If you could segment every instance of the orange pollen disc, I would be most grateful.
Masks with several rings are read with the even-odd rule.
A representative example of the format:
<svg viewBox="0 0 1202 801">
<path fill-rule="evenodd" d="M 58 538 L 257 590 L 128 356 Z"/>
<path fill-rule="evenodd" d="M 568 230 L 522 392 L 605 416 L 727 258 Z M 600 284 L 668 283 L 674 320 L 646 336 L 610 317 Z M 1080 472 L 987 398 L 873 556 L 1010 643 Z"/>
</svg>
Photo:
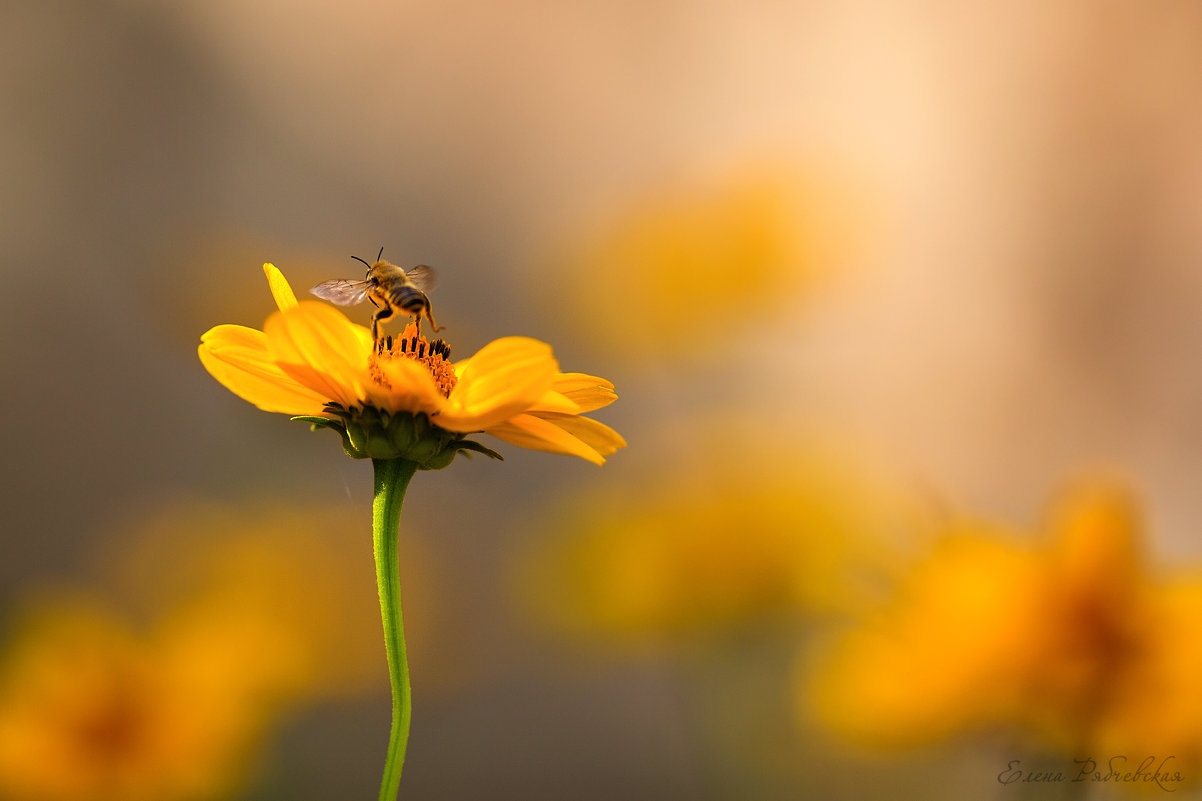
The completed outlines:
<svg viewBox="0 0 1202 801">
<path fill-rule="evenodd" d="M 380 342 L 370 366 L 370 374 L 376 383 L 386 388 L 391 388 L 379 367 L 380 360 L 403 358 L 411 359 L 425 366 L 432 376 L 442 395 L 448 398 L 457 381 L 453 365 L 449 361 L 450 349 L 444 340 L 439 339 L 431 343 L 423 336 L 411 336 L 399 338 L 389 336 Z"/>
</svg>

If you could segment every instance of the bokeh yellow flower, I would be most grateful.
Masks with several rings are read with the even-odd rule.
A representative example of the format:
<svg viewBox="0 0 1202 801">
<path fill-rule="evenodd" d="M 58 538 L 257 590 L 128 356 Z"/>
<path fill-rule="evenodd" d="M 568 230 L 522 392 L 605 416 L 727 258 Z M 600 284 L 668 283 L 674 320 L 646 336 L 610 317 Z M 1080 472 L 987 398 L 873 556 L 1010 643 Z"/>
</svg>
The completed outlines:
<svg viewBox="0 0 1202 801">
<path fill-rule="evenodd" d="M 578 456 L 599 465 L 626 442 L 607 426 L 580 415 L 615 401 L 612 382 L 579 373 L 561 373 L 549 345 L 527 337 L 507 337 L 491 342 L 469 359 L 451 364 L 445 341 L 428 342 L 411 324 L 400 337 L 377 349 L 367 328 L 350 322 L 340 311 L 317 301 L 298 302 L 286 280 L 271 263 L 263 267 L 278 307 L 260 331 L 238 325 L 220 325 L 203 334 L 198 354 L 207 371 L 235 394 L 265 410 L 301 416 L 340 430 L 351 455 L 376 458 L 404 457 L 424 465 L 426 460 L 406 451 L 385 453 L 390 415 L 421 415 L 441 431 L 459 435 L 481 431 L 522 447 Z M 481 449 L 459 438 L 448 438 L 446 447 L 452 459 L 457 449 Z"/>
<path fill-rule="evenodd" d="M 949 534 L 901 583 L 894 598 L 872 618 L 842 634 L 818 663 L 803 666 L 800 679 L 802 708 L 836 731 L 863 743 L 896 744 L 928 742 L 964 731 L 1004 727 L 1032 738 L 1042 748 L 1077 754 L 1156 754 L 1197 761 L 1202 751 L 1202 568 L 1158 572 L 1147 566 L 1137 504 L 1122 483 L 1108 479 L 1083 479 L 1058 497 L 1039 541 L 1030 544 L 982 526 L 968 525 Z"/>
<path fill-rule="evenodd" d="M 578 327 L 594 342 L 615 348 L 631 359 L 646 354 L 680 357 L 704 351 L 767 314 L 780 313 L 846 261 L 847 243 L 851 241 L 844 198 L 849 193 L 833 179 L 772 160 L 706 180 L 700 177 L 647 191 L 590 231 L 582 233 L 563 283 L 552 279 L 550 286 L 567 291 L 571 312 L 569 323 Z M 547 301 L 556 309 L 563 309 L 565 295 L 558 293 Z"/>
<path fill-rule="evenodd" d="M 172 659 L 171 650 L 179 643 L 139 633 L 119 619 L 101 611 L 95 601 L 40 610 L 21 623 L 0 660 L 0 797 L 20 801 L 179 801 L 220 797 L 238 785 L 253 748 L 258 745 L 267 719 L 240 683 L 230 686 L 195 662 Z"/>
<path fill-rule="evenodd" d="M 363 580 L 371 565 L 367 547 L 347 547 L 344 530 L 358 522 L 353 514 L 308 504 L 265 499 L 234 504 L 181 498 L 139 511 L 138 519 L 124 524 L 112 535 L 117 542 L 108 572 L 120 576 L 122 594 L 138 609 L 155 609 L 155 627 L 173 640 L 180 659 L 202 659 L 208 672 L 225 675 L 228 681 L 265 687 L 263 695 L 281 701 L 360 694 L 378 679 L 378 622 L 373 619 L 377 600 L 372 584 Z M 420 608 L 426 604 L 428 592 L 419 577 L 413 584 L 413 602 Z M 429 562 L 415 542 L 410 557 L 415 566 Z"/>
<path fill-rule="evenodd" d="M 103 593 L 77 590 L 32 591 L 0 649 L 0 798 L 10 801 L 198 801 L 228 797 L 246 786 L 267 737 L 298 707 L 324 699 L 349 697 L 380 688 L 378 661 L 379 624 L 373 618 L 375 591 L 361 578 L 371 562 L 367 549 L 347 549 L 340 535 L 346 524 L 338 514 L 278 503 L 229 506 L 192 500 L 177 500 L 140 513 L 135 522 L 113 527 L 114 553 L 94 560 L 104 566 Z M 414 600 L 421 609 L 425 590 L 418 581 Z"/>
<path fill-rule="evenodd" d="M 849 462 L 824 453 L 736 455 L 732 448 L 717 463 L 680 465 L 639 486 L 617 485 L 572 500 L 542 526 L 541 534 L 515 570 L 515 587 L 534 617 L 553 628 L 582 639 L 621 645 L 668 644 L 722 633 L 856 604 L 848 588 L 871 558 L 875 539 L 904 518 L 902 496 L 859 471 Z"/>
</svg>

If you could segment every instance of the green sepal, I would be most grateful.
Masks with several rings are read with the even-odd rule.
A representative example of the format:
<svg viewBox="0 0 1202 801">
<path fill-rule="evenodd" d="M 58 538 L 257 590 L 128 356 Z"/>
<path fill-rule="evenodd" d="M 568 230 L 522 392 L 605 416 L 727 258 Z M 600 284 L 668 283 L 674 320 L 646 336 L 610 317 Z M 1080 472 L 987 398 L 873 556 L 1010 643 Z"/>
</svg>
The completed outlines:
<svg viewBox="0 0 1202 801">
<path fill-rule="evenodd" d="M 390 441 L 400 448 L 405 448 L 412 444 L 417 438 L 416 428 L 416 415 L 410 414 L 398 414 L 390 416 L 386 423 Z"/>
<path fill-rule="evenodd" d="M 293 416 L 290 420 L 295 421 L 307 422 L 311 424 L 311 430 L 315 431 L 321 428 L 329 428 L 337 430 L 342 427 L 340 423 L 325 417 L 315 416 Z"/>
<path fill-rule="evenodd" d="M 470 458 L 470 452 L 482 453 L 494 459 L 500 460 L 504 459 L 500 454 L 476 442 L 460 438 L 464 435 L 456 435 L 456 438 L 440 451 L 419 465 L 419 469 L 425 470 L 442 469 L 450 465 L 454 458 L 461 453 Z"/>
<path fill-rule="evenodd" d="M 428 458 L 423 462 L 418 462 L 418 469 L 423 470 L 430 470 L 443 469 L 450 465 L 458 451 L 452 448 L 443 450 Z"/>
<path fill-rule="evenodd" d="M 457 450 L 464 452 L 464 456 L 470 456 L 466 451 L 471 451 L 483 454 L 493 459 L 503 461 L 503 456 L 499 453 L 477 442 L 470 440 L 462 440 L 456 443 Z"/>
<path fill-rule="evenodd" d="M 356 421 L 348 421 L 344 427 L 345 438 L 350 447 L 349 452 L 355 454 L 363 454 L 355 458 L 367 458 L 371 455 L 367 452 L 368 442 L 368 428 Z"/>
<path fill-rule="evenodd" d="M 473 452 L 480 453 L 495 459 L 502 459 L 500 454 L 479 443 L 465 439 L 466 435 L 440 428 L 424 413 L 390 413 L 370 407 L 346 409 L 331 406 L 328 410 L 335 418 L 316 416 L 296 416 L 291 419 L 310 423 L 312 430 L 326 428 L 339 432 L 344 450 L 350 458 L 383 460 L 401 459 L 414 463 L 422 470 L 442 469 L 450 465 L 457 454 Z"/>
</svg>

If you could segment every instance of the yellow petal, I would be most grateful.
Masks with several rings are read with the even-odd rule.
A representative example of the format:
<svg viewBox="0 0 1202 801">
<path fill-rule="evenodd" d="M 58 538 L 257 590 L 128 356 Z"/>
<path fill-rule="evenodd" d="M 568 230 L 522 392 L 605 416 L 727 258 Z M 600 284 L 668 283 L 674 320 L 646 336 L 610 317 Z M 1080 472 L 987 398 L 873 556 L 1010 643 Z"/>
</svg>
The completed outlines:
<svg viewBox="0 0 1202 801">
<path fill-rule="evenodd" d="M 459 432 L 481 430 L 500 423 L 528 408 L 546 394 L 559 368 L 548 344 L 526 337 L 507 337 L 491 342 L 470 358 L 456 365 L 457 382 L 436 422 L 440 427 Z"/>
<path fill-rule="evenodd" d="M 288 282 L 280 271 L 272 263 L 264 263 L 263 268 L 266 275 L 271 293 L 278 307 L 282 311 L 294 308 L 299 304 L 296 297 Z"/>
<path fill-rule="evenodd" d="M 573 414 L 535 413 L 533 416 L 546 420 L 580 440 L 603 456 L 608 456 L 627 445 L 625 439 L 609 426 L 592 419 Z"/>
<path fill-rule="evenodd" d="M 366 396 L 366 387 L 371 383 L 367 368 L 372 348 L 370 332 L 353 324 L 333 307 L 313 301 L 306 301 L 289 310 L 275 312 L 266 321 L 264 331 L 271 356 L 284 372 L 312 390 L 348 407 L 361 402 Z"/>
<path fill-rule="evenodd" d="M 602 378 L 581 373 L 557 373 L 552 384 L 552 390 L 529 408 L 530 412 L 556 412 L 568 414 L 582 414 L 608 405 L 618 398 L 612 383 Z"/>
<path fill-rule="evenodd" d="M 608 405 L 617 399 L 613 384 L 602 378 L 581 373 L 560 373 L 555 378 L 552 388 L 579 406 L 578 412 L 585 413 Z"/>
<path fill-rule="evenodd" d="M 488 428 L 485 432 L 511 444 L 531 449 L 577 456 L 598 465 L 603 464 L 605 460 L 602 454 L 588 444 L 556 424 L 544 419 L 527 414 L 519 414 L 505 422 Z"/>
<path fill-rule="evenodd" d="M 540 412 L 557 413 L 573 415 L 578 414 L 584 411 L 578 404 L 561 393 L 554 390 L 550 390 L 525 411 L 532 412 Z"/>
<path fill-rule="evenodd" d="M 220 325 L 205 333 L 198 351 L 202 363 L 208 372 L 230 391 L 264 410 L 296 415 L 320 413 L 327 399 L 299 383 L 285 373 L 271 360 L 263 333 L 246 327 L 233 325 Z"/>
<path fill-rule="evenodd" d="M 615 388 L 612 382 L 600 377 L 577 372 L 570 373 L 560 373 L 555 377 L 554 386 L 556 390 L 567 394 L 582 389 L 605 388 L 611 391 Z"/>
</svg>

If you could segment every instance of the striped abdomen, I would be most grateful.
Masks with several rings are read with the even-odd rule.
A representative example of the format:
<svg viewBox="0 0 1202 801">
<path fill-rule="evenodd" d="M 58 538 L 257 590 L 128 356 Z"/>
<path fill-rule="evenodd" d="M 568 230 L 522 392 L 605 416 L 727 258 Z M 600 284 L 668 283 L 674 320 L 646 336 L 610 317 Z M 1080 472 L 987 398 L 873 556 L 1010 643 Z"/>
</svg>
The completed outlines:
<svg viewBox="0 0 1202 801">
<path fill-rule="evenodd" d="M 384 293 L 389 303 L 396 309 L 412 315 L 418 315 L 429 306 L 428 298 L 423 291 L 408 284 L 400 284 L 387 287 Z"/>
</svg>

